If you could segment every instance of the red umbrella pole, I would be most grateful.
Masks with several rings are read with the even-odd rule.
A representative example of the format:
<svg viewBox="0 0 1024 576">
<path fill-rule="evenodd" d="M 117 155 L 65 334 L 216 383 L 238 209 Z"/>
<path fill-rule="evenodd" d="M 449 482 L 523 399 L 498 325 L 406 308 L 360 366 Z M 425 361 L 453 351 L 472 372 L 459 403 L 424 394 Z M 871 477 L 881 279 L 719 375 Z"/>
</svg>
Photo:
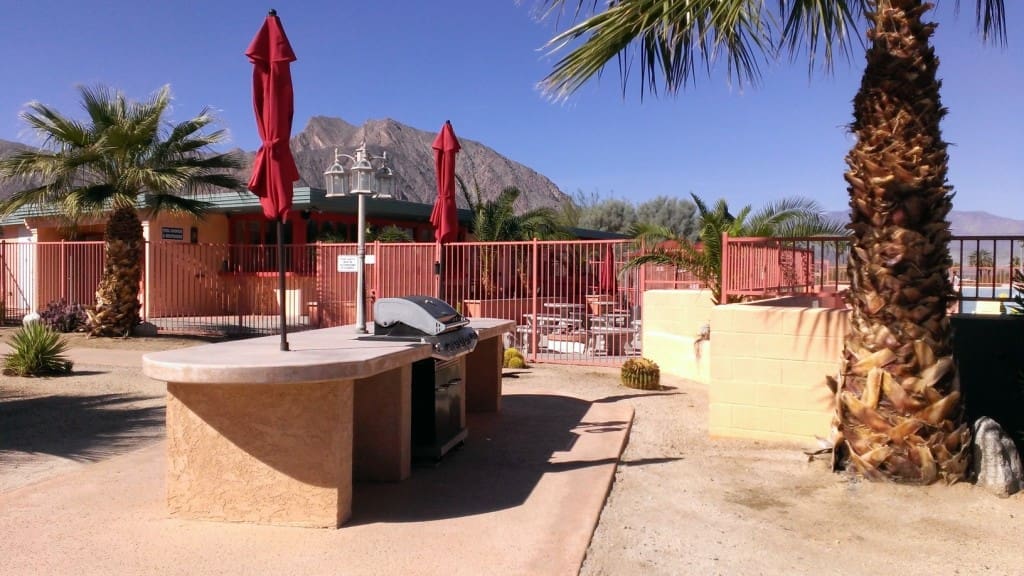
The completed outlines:
<svg viewBox="0 0 1024 576">
<path fill-rule="evenodd" d="M 284 231 L 283 220 L 279 217 L 276 224 L 277 230 L 276 236 L 278 268 L 279 292 L 279 308 L 281 333 L 280 338 L 280 351 L 289 351 L 290 349 L 287 337 L 286 301 L 286 280 L 284 250 L 283 239 Z"/>
</svg>

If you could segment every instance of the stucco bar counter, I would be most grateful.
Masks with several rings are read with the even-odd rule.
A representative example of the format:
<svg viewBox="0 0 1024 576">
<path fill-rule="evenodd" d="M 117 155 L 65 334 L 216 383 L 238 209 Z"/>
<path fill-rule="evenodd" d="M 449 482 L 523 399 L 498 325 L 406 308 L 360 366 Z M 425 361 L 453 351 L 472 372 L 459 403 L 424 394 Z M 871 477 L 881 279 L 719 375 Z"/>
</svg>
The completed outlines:
<svg viewBox="0 0 1024 576">
<path fill-rule="evenodd" d="M 167 382 L 167 506 L 172 517 L 296 526 L 339 527 L 351 514 L 353 480 L 399 481 L 409 477 L 411 465 L 411 363 L 431 356 L 429 344 L 358 339 L 352 325 L 288 334 L 291 351 L 280 352 L 280 336 L 274 336 L 212 344 L 147 354 L 143 358 L 143 372 L 150 378 Z M 514 321 L 484 318 L 470 321 L 480 338 L 476 348 L 465 360 L 465 406 L 471 411 L 497 411 L 501 404 L 502 334 L 514 328 Z"/>
</svg>

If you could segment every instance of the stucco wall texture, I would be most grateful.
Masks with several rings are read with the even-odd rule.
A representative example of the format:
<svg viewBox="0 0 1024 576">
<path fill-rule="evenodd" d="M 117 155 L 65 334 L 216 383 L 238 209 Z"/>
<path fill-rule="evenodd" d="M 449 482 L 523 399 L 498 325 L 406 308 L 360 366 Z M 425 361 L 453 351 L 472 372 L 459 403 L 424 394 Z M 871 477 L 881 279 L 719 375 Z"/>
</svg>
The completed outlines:
<svg viewBox="0 0 1024 576">
<path fill-rule="evenodd" d="M 184 518 L 312 527 L 338 527 L 351 515 L 354 386 L 351 380 L 299 384 L 265 385 L 195 385 L 168 383 L 167 419 L 168 431 L 167 503 L 170 515 Z"/>
</svg>

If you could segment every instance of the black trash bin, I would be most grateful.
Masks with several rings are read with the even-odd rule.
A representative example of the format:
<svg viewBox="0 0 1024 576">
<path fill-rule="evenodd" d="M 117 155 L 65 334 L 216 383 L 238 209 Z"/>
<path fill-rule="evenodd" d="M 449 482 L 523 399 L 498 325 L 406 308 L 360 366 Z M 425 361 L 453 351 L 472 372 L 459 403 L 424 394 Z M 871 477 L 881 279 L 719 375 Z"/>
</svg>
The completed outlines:
<svg viewBox="0 0 1024 576">
<path fill-rule="evenodd" d="M 953 314 L 950 318 L 953 334 L 954 358 L 958 369 L 968 422 L 972 423 L 981 416 L 989 416 L 998 422 L 1004 430 L 1014 438 L 1019 453 L 1024 457 L 1024 384 L 1022 380 L 1024 368 L 1024 315 Z"/>
</svg>

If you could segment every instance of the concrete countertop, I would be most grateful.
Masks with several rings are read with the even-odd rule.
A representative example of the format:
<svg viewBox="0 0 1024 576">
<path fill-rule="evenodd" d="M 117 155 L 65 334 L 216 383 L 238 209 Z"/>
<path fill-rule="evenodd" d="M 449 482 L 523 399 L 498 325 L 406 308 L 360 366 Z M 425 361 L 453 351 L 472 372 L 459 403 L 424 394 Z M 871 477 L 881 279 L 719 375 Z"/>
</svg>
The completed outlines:
<svg viewBox="0 0 1024 576">
<path fill-rule="evenodd" d="M 422 343 L 398 341 L 358 340 L 354 325 L 288 333 L 289 351 L 280 351 L 280 335 L 203 345 L 194 347 L 150 353 L 143 356 L 143 373 L 150 378 L 167 382 L 203 384 L 273 384 L 315 382 L 329 380 L 366 378 L 431 356 L 431 346 Z M 498 336 L 514 327 L 514 322 L 501 319 L 472 319 L 469 326 L 477 331 L 481 340 Z"/>
</svg>

